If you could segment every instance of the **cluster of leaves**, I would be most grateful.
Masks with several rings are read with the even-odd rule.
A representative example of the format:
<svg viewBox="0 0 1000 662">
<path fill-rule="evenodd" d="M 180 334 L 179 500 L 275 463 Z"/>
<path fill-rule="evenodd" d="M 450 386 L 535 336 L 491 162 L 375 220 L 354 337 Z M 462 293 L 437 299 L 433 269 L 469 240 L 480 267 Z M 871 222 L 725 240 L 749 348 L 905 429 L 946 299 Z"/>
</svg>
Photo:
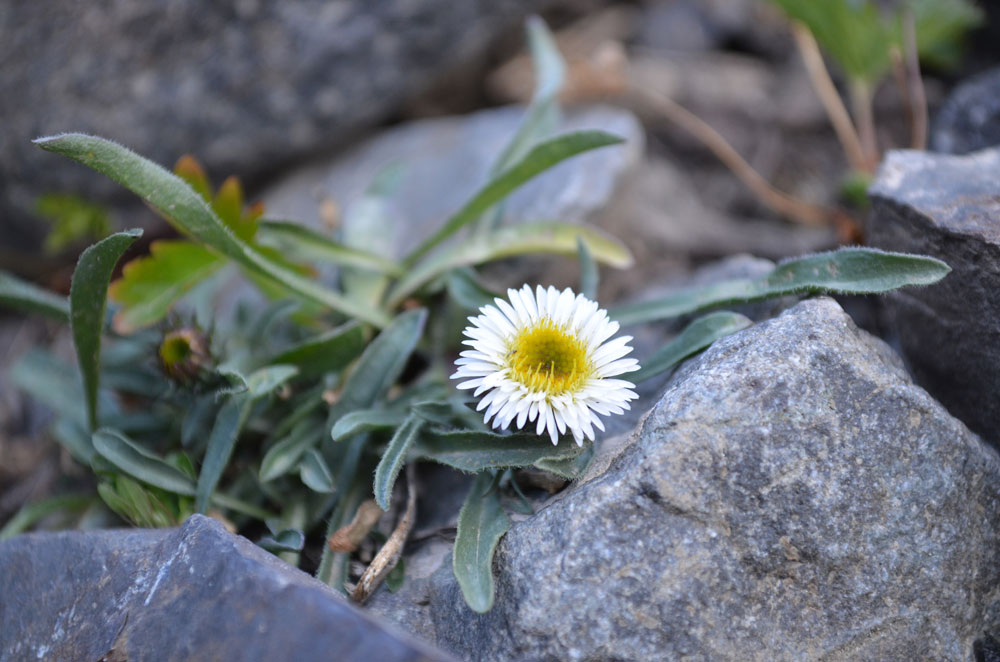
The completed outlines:
<svg viewBox="0 0 1000 662">
<path fill-rule="evenodd" d="M 966 0 L 906 0 L 895 4 L 894 11 L 885 13 L 873 0 L 771 0 L 791 18 L 805 24 L 847 77 L 875 84 L 890 73 L 892 50 L 902 51 L 904 47 L 904 13 L 911 12 L 914 23 L 916 44 L 921 61 L 938 68 L 954 68 L 962 58 L 964 33 L 982 22 L 982 11 Z"/>
<path fill-rule="evenodd" d="M 570 156 L 619 142 L 614 136 L 592 130 L 550 137 L 562 64 L 543 25 L 535 22 L 529 30 L 542 81 L 526 120 L 484 185 L 432 235 L 399 262 L 290 222 L 263 220 L 260 208 L 245 209 L 238 183 L 230 179 L 214 194 L 199 167 L 185 158 L 174 174 L 114 143 L 72 133 L 38 140 L 39 146 L 89 165 L 137 194 L 175 226 L 186 239 L 154 242 L 148 255 L 126 264 L 121 279 L 111 284 L 116 263 L 142 232 L 116 232 L 80 255 L 68 300 L 0 273 L 0 303 L 69 322 L 77 355 L 76 368 L 43 351 L 31 351 L 12 369 L 11 379 L 57 412 L 51 435 L 99 477 L 99 498 L 122 517 L 142 526 L 173 526 L 192 513 L 218 512 L 246 532 L 268 530 L 259 543 L 297 564 L 308 540 L 327 541 L 351 527 L 368 499 L 389 511 L 397 478 L 409 462 L 433 461 L 476 476 L 459 516 L 453 568 L 469 606 L 486 612 L 493 602 L 492 554 L 510 523 L 500 496 L 519 489 L 511 470 L 531 466 L 570 480 L 584 468 L 592 449 L 529 434 L 494 434 L 446 380 L 457 348 L 446 344 L 467 314 L 494 297 L 478 280 L 473 266 L 505 257 L 537 252 L 577 255 L 581 265 L 581 290 L 592 296 L 597 289 L 598 263 L 627 267 L 631 256 L 618 241 L 585 227 L 552 222 L 497 227 L 496 206 L 520 185 Z M 652 321 L 734 303 L 794 293 L 873 292 L 937 281 L 949 269 L 933 259 L 853 248 L 787 262 L 763 278 L 730 282 L 612 311 L 624 325 Z M 646 360 L 641 379 L 658 374 L 751 322 L 736 313 L 715 312 L 695 320 L 672 342 Z M 240 269 L 271 301 L 220 313 L 225 270 Z M 317 576 L 342 591 L 348 576 L 350 549 L 324 544 Z M 55 508 L 80 506 L 63 500 L 26 508 L 0 535 L 13 535 Z M 369 205 L 365 222 L 379 228 L 378 205 Z M 169 311 L 183 298 L 194 319 Z M 120 306 L 108 324 L 108 291 Z M 314 275 L 334 267 L 335 285 Z"/>
</svg>

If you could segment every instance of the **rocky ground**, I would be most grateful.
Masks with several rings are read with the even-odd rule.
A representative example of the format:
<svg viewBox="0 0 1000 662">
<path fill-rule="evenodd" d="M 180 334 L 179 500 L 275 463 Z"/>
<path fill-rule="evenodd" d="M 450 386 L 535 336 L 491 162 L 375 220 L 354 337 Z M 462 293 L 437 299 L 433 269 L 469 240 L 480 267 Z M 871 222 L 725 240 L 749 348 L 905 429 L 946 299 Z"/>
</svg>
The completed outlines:
<svg viewBox="0 0 1000 662">
<path fill-rule="evenodd" d="M 421 497 L 401 590 L 376 592 L 364 611 L 213 521 L 196 516 L 177 530 L 31 533 L 0 544 L 0 660 L 373 659 L 586 661 L 629 660 L 1000 660 L 1000 397 L 1000 302 L 999 72 L 983 69 L 989 41 L 977 36 L 964 74 L 927 80 L 932 113 L 931 151 L 889 150 L 870 190 L 870 210 L 850 209 L 870 246 L 939 256 L 954 272 L 938 285 L 870 299 L 780 300 L 743 309 L 757 324 L 720 342 L 669 377 L 644 384 L 636 408 L 610 428 L 585 476 L 560 492 L 534 492 L 535 515 L 521 516 L 500 543 L 495 566 L 497 604 L 484 616 L 467 609 L 451 571 L 451 540 L 467 481 L 451 472 L 424 466 L 418 476 Z M 49 189 L 87 191 L 113 205 L 115 219 L 162 237 L 168 230 L 75 165 L 64 169 L 26 142 L 36 134 L 80 129 L 111 136 L 165 164 L 192 150 L 216 177 L 239 173 L 275 218 L 293 218 L 320 227 L 350 218 L 350 207 L 388 162 L 401 164 L 400 184 L 388 199 L 400 244 L 383 248 L 396 256 L 424 236 L 477 186 L 518 122 L 531 80 L 517 37 L 522 17 L 547 9 L 572 66 L 563 127 L 606 129 L 626 143 L 566 162 L 516 193 L 502 209 L 505 224 L 552 218 L 596 226 L 622 239 L 637 257 L 635 270 L 602 273 L 601 301 L 640 299 L 687 285 L 761 273 L 781 258 L 837 246 L 845 228 L 793 224 L 759 202 L 695 138 L 621 91 L 625 61 L 632 83 L 663 91 L 710 123 L 776 187 L 818 205 L 839 205 L 845 159 L 780 17 L 759 2 L 702 0 L 630 3 L 504 1 L 448 8 L 433 0 L 376 8 L 362 2 L 326 4 L 295 0 L 274 8 L 248 1 L 209 10 L 178 3 L 161 22 L 153 3 L 136 2 L 104 14 L 65 3 L 0 9 L 0 50 L 12 64 L 0 103 L 12 128 L 0 138 L 0 266 L 63 288 L 67 256 L 39 257 L 30 200 Z M 0 325 L 0 525 L 27 502 L 88 481 L 85 473 L 44 436 L 47 413 L 8 386 L 7 368 L 35 344 L 69 348 L 65 334 L 41 323 L 5 316 Z M 574 284 L 574 261 L 525 258 L 487 272 L 497 287 L 529 281 Z M 884 147 L 906 146 L 901 100 L 889 84 L 875 98 Z M 664 324 L 631 329 L 640 356 L 678 331 Z M 273 55 L 273 76 L 255 76 L 254 59 Z"/>
</svg>

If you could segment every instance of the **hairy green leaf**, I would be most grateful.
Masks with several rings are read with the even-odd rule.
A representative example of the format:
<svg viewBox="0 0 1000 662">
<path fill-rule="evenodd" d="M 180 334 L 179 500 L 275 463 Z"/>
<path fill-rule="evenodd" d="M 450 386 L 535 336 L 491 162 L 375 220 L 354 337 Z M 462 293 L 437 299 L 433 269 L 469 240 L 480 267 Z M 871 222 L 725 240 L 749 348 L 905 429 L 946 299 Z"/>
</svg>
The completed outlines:
<svg viewBox="0 0 1000 662">
<path fill-rule="evenodd" d="M 35 140 L 41 148 L 65 155 L 104 174 L 135 193 L 185 233 L 240 264 L 250 272 L 273 280 L 288 290 L 307 300 L 332 308 L 344 314 L 381 327 L 388 321 L 381 312 L 360 306 L 337 293 L 270 259 L 238 237 L 215 213 L 202 197 L 183 180 L 158 165 L 111 141 L 83 134 L 63 134 Z"/>
<path fill-rule="evenodd" d="M 943 262 L 932 257 L 886 252 L 869 248 L 843 248 L 839 250 L 809 255 L 785 261 L 763 276 L 752 279 L 737 279 L 700 288 L 685 290 L 661 299 L 616 307 L 609 311 L 610 316 L 624 326 L 697 312 L 713 307 L 758 301 L 785 295 L 842 293 L 847 294 L 871 294 L 885 292 L 903 287 L 933 284 L 948 274 L 951 269 Z"/>
<path fill-rule="evenodd" d="M 192 496 L 196 493 L 193 481 L 181 471 L 137 444 L 116 430 L 102 428 L 92 434 L 92 443 L 98 454 L 120 470 L 141 481 L 175 494 Z"/>
<path fill-rule="evenodd" d="M 485 305 L 491 305 L 496 297 L 500 295 L 487 289 L 476 278 L 474 271 L 470 268 L 456 268 L 449 272 L 447 278 L 447 289 L 450 296 L 455 301 L 463 308 L 470 311 L 475 311 Z"/>
<path fill-rule="evenodd" d="M 373 489 L 376 502 L 383 510 L 388 510 L 392 494 L 392 489 L 396 479 L 406 460 L 407 452 L 417 437 L 424 423 L 423 419 L 414 414 L 410 414 L 399 427 L 389 442 L 381 459 L 376 469 Z"/>
<path fill-rule="evenodd" d="M 426 309 L 414 309 L 398 315 L 367 347 L 346 379 L 340 399 L 331 410 L 331 418 L 335 421 L 345 414 L 355 410 L 371 408 L 379 396 L 383 395 L 397 380 L 422 333 L 427 315 Z"/>
<path fill-rule="evenodd" d="M 229 461 L 231 454 L 250 409 L 251 401 L 248 393 L 232 394 L 223 405 L 219 412 L 209 437 L 197 483 L 195 506 L 196 512 L 202 513 L 206 512 L 211 496 Z"/>
<path fill-rule="evenodd" d="M 396 306 L 427 282 L 458 267 L 463 267 L 526 254 L 543 253 L 573 256 L 577 254 L 579 241 L 585 242 L 592 255 L 599 261 L 618 268 L 632 266 L 632 256 L 621 242 L 592 228 L 566 223 L 540 223 L 509 226 L 471 236 L 434 254 L 414 267 L 397 283 L 388 296 L 388 305 Z"/>
<path fill-rule="evenodd" d="M 300 477 L 303 483 L 313 491 L 326 494 L 333 492 L 335 488 L 333 476 L 322 455 L 314 448 L 310 448 L 305 453 L 299 465 Z"/>
<path fill-rule="evenodd" d="M 586 243 L 579 235 L 577 238 L 578 250 L 578 260 L 580 268 L 580 293 L 592 300 L 596 300 L 599 281 L 599 274 L 597 265 Z"/>
<path fill-rule="evenodd" d="M 316 445 L 322 437 L 322 427 L 308 421 L 302 421 L 294 426 L 288 435 L 280 440 L 266 452 L 263 458 L 259 472 L 259 478 L 261 482 L 266 482 L 276 479 L 292 470 L 306 451 Z"/>
<path fill-rule="evenodd" d="M 468 472 L 478 472 L 488 469 L 530 466 L 542 460 L 560 460 L 577 457 L 584 449 L 568 441 L 554 446 L 547 436 L 540 436 L 529 433 L 503 435 L 490 432 L 469 430 L 453 431 L 427 430 L 420 434 L 413 451 L 417 455 Z"/>
<path fill-rule="evenodd" d="M 0 306 L 14 309 L 30 313 L 43 315 L 64 322 L 69 320 L 69 304 L 66 298 L 22 280 L 4 271 L 0 271 Z"/>
<path fill-rule="evenodd" d="M 331 437 L 336 441 L 344 441 L 358 434 L 379 430 L 386 430 L 393 429 L 402 424 L 406 413 L 395 410 L 379 409 L 363 409 L 350 412 L 339 418 L 332 428 Z"/>
<path fill-rule="evenodd" d="M 691 323 L 674 339 L 652 355 L 641 362 L 641 369 L 624 377 L 630 381 L 638 383 L 669 370 L 684 360 L 706 349 L 717 340 L 751 326 L 753 322 L 741 314 L 725 311 L 718 311 L 699 318 Z"/>
<path fill-rule="evenodd" d="M 142 233 L 142 229 L 134 229 L 112 235 L 88 248 L 81 254 L 73 274 L 70 294 L 71 328 L 79 366 L 82 376 L 89 428 L 95 430 L 98 422 L 97 397 L 102 330 L 104 326 L 107 291 L 114 268 L 121 256 Z"/>
<path fill-rule="evenodd" d="M 71 513 L 82 511 L 94 503 L 94 497 L 88 493 L 87 495 L 62 495 L 23 505 L 0 530 L 0 541 L 10 538 L 29 529 L 47 517 L 59 513 Z"/>
<path fill-rule="evenodd" d="M 288 364 L 298 367 L 303 377 L 313 377 L 340 370 L 357 357 L 363 351 L 365 344 L 365 336 L 363 327 L 355 322 L 350 322 L 286 349 L 267 362 L 273 364 Z"/>
<path fill-rule="evenodd" d="M 460 512 L 453 554 L 453 571 L 466 602 L 475 612 L 484 613 L 491 609 L 494 598 L 494 585 L 492 571 L 493 556 L 498 542 L 510 527 L 510 520 L 501 507 L 498 491 L 490 488 L 495 478 L 488 472 L 483 472 L 478 475 Z"/>
<path fill-rule="evenodd" d="M 482 188 L 432 236 L 418 247 L 407 259 L 406 263 L 412 265 L 422 256 L 473 221 L 499 201 L 531 179 L 566 159 L 586 151 L 623 142 L 620 138 L 601 131 L 579 131 L 569 133 L 538 143 L 521 159 L 491 180 Z"/>
<path fill-rule="evenodd" d="M 217 253 L 201 245 L 181 240 L 161 240 L 152 242 L 149 255 L 134 259 L 124 266 L 121 278 L 112 283 L 108 295 L 123 307 L 116 312 L 113 323 L 115 330 L 122 335 L 160 321 L 177 301 L 192 287 L 214 273 L 226 263 L 225 259 Z"/>
<path fill-rule="evenodd" d="M 295 257 L 329 263 L 344 267 L 350 267 L 371 270 L 387 275 L 396 276 L 401 274 L 401 267 L 393 261 L 374 253 L 350 247 L 335 241 L 316 231 L 294 222 L 268 220 L 260 222 L 257 238 L 260 243 L 286 251 Z"/>
</svg>

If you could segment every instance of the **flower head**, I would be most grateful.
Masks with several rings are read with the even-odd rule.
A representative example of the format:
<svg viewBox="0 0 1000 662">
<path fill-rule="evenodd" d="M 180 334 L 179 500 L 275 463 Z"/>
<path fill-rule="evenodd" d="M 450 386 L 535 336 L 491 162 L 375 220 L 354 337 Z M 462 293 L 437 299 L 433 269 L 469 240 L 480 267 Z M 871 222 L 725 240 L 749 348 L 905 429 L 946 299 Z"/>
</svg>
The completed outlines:
<svg viewBox="0 0 1000 662">
<path fill-rule="evenodd" d="M 579 446 L 585 437 L 594 440 L 594 427 L 604 430 L 600 417 L 630 409 L 629 401 L 638 397 L 632 390 L 635 384 L 613 377 L 639 369 L 638 361 L 624 357 L 632 351 L 629 335 L 608 340 L 620 329 L 596 303 L 567 289 L 561 292 L 553 287 L 532 289 L 526 284 L 520 290 L 508 289 L 509 302 L 496 298 L 495 304 L 482 307 L 478 316 L 468 318 L 472 326 L 465 328 L 466 344 L 472 348 L 461 353 L 453 379 L 466 379 L 457 385 L 459 389 L 475 389 L 475 397 L 483 395 L 476 411 L 486 410 L 484 420 L 495 428 L 507 429 L 513 421 L 520 430 L 529 422 L 536 423 L 536 434 L 548 433 L 553 443 L 558 443 L 558 435 L 570 431 Z"/>
</svg>

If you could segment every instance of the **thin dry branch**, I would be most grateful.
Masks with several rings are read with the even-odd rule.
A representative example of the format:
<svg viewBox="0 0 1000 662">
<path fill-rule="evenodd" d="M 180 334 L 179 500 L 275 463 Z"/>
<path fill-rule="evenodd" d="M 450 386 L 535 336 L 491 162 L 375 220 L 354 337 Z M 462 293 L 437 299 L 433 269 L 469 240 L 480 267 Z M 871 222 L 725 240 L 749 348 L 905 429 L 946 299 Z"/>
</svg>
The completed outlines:
<svg viewBox="0 0 1000 662">
<path fill-rule="evenodd" d="M 792 25 L 792 32 L 813 86 L 825 110 L 852 169 L 862 171 L 867 169 L 868 165 L 859 135 L 825 65 L 818 43 L 810 30 L 800 22 L 794 21 Z"/>
<path fill-rule="evenodd" d="M 788 219 L 803 225 L 824 226 L 831 224 L 831 214 L 829 210 L 794 198 L 776 189 L 762 176 L 711 126 L 692 113 L 664 95 L 630 83 L 630 91 L 637 103 L 644 104 L 692 134 L 717 156 L 748 188 L 762 203 Z"/>
<path fill-rule="evenodd" d="M 409 464 L 406 472 L 407 484 L 407 504 L 404 514 L 382 548 L 378 552 L 360 578 L 350 596 L 355 602 L 363 603 L 381 583 L 398 562 L 407 539 L 416 517 L 416 484 L 413 465 Z"/>
</svg>

